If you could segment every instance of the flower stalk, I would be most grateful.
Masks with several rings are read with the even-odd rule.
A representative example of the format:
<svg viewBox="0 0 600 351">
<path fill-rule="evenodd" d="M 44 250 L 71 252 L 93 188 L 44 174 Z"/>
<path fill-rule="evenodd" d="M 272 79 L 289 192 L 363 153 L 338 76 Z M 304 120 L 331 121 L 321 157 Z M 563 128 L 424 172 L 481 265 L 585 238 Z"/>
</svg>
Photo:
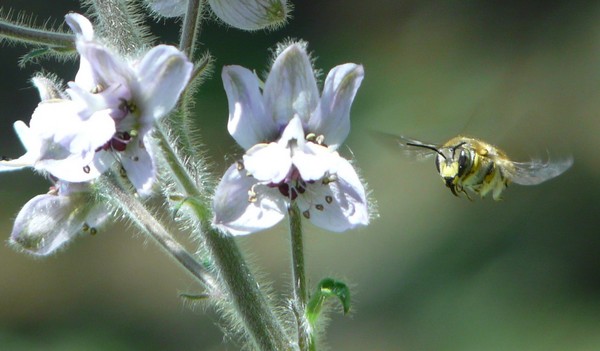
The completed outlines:
<svg viewBox="0 0 600 351">
<path fill-rule="evenodd" d="M 203 1 L 201 0 L 189 0 L 187 9 L 182 26 L 179 49 L 182 51 L 191 59 L 193 58 L 196 40 L 200 35 Z"/>
<path fill-rule="evenodd" d="M 148 29 L 141 25 L 142 21 L 139 10 L 135 9 L 131 1 L 117 0 L 86 0 L 91 6 L 96 16 L 100 29 L 101 35 L 107 39 L 124 55 L 133 55 L 148 44 Z"/>
<path fill-rule="evenodd" d="M 215 279 L 202 264 L 197 261 L 164 227 L 148 210 L 140 201 L 138 197 L 132 195 L 124 190 L 113 176 L 108 176 L 103 183 L 106 192 L 106 196 L 109 201 L 116 203 L 121 210 L 127 213 L 140 230 L 151 237 L 162 248 L 172 257 L 177 261 L 208 290 L 211 295 L 221 295 Z"/>
<path fill-rule="evenodd" d="M 311 339 L 310 332 L 307 328 L 308 324 L 305 317 L 305 311 L 308 300 L 308 293 L 307 289 L 305 269 L 302 224 L 302 216 L 299 208 L 295 202 L 288 209 L 289 223 L 291 239 L 292 266 L 293 288 L 293 307 L 296 318 L 298 333 L 298 342 L 300 350 L 305 351 L 309 350 L 310 341 Z"/>
<path fill-rule="evenodd" d="M 74 41 L 75 36 L 71 34 L 52 31 L 44 29 L 33 28 L 29 26 L 14 23 L 4 20 L 0 20 L 0 36 L 14 40 L 36 45 L 48 46 L 56 50 L 58 49 L 71 51 L 75 50 Z"/>
<path fill-rule="evenodd" d="M 184 196 L 194 200 L 186 202 L 199 222 L 203 224 L 203 229 L 200 236 L 211 255 L 220 280 L 224 284 L 224 288 L 245 328 L 258 350 L 287 350 L 292 349 L 288 337 L 279 321 L 273 312 L 249 268 L 232 236 L 226 235 L 210 227 L 211 212 L 206 205 L 196 184 L 171 146 L 164 131 L 159 129 L 157 133 L 158 144 L 171 174 L 185 192 Z"/>
</svg>

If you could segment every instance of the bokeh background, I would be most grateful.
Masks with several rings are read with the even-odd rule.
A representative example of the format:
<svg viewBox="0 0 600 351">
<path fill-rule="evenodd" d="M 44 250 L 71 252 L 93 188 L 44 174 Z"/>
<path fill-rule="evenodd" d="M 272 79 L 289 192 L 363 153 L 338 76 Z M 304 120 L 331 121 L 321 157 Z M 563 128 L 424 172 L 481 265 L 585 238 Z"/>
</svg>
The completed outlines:
<svg viewBox="0 0 600 351">
<path fill-rule="evenodd" d="M 325 1 L 296 1 L 291 23 L 280 31 L 247 33 L 207 21 L 200 39 L 216 58 L 216 73 L 197 93 L 197 127 L 218 176 L 240 152 L 226 130 L 227 106 L 219 75 L 223 64 L 238 64 L 261 71 L 268 67 L 269 49 L 287 37 L 307 39 L 323 72 L 343 62 L 363 63 L 367 75 L 352 108 L 353 129 L 342 153 L 356 161 L 378 204 L 379 216 L 370 226 L 342 234 L 325 233 L 307 224 L 306 243 L 308 274 L 313 285 L 326 275 L 342 279 L 352 286 L 354 304 L 351 316 L 332 313 L 326 341 L 331 350 L 528 350 L 600 350 L 600 142 L 600 2 L 589 1 L 507 1 L 333 0 Z M 238 350 L 239 345 L 223 336 L 214 312 L 190 308 L 177 293 L 199 291 L 191 279 L 153 244 L 122 225 L 111 225 L 94 237 L 84 236 L 54 258 L 34 259 L 0 245 L 0 350 Z M 501 201 L 456 199 L 442 184 L 432 162 L 418 162 L 377 141 L 371 131 L 384 131 L 440 143 L 460 133 L 476 136 L 502 147 L 517 161 L 534 156 L 575 156 L 574 168 L 558 178 L 535 187 L 510 187 Z M 69 80 L 77 65 L 49 62 L 17 69 L 18 58 L 27 52 L 23 47 L 5 44 L 0 48 L 1 155 L 18 156 L 23 152 L 11 126 L 16 119 L 27 120 L 39 100 L 28 81 L 33 72 L 45 69 Z M 289 289 L 289 239 L 284 225 L 237 240 L 275 288 L 277 298 L 284 300 Z M 0 230 L 7 239 L 16 213 L 30 197 L 46 191 L 49 183 L 28 171 L 0 175 Z M 66 12 L 80 9 L 76 0 L 0 0 L 0 5 L 37 14 L 37 24 L 50 17 L 58 26 Z M 153 25 L 153 32 L 169 44 L 177 41 L 177 21 L 167 21 Z"/>
</svg>

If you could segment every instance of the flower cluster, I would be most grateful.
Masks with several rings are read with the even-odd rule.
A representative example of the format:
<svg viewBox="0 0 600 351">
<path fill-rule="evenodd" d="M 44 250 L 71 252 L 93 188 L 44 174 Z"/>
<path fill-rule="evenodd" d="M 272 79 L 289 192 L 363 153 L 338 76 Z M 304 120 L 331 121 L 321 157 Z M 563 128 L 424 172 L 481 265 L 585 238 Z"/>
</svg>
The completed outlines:
<svg viewBox="0 0 600 351">
<path fill-rule="evenodd" d="M 339 232 L 370 222 L 364 186 L 349 161 L 341 157 L 336 151 L 348 135 L 350 128 L 349 110 L 364 75 L 363 67 L 355 64 L 343 64 L 332 69 L 326 77 L 322 94 L 318 90 L 314 72 L 304 43 L 294 43 L 282 50 L 275 60 L 261 92 L 259 80 L 251 70 L 238 66 L 228 66 L 223 69 L 222 76 L 229 103 L 229 115 L 228 130 L 238 144 L 246 150 L 242 159 L 229 167 L 216 190 L 213 206 L 215 226 L 235 235 L 247 234 L 273 226 L 284 217 L 293 202 L 298 205 L 304 217 L 324 229 Z"/>
<path fill-rule="evenodd" d="M 160 45 L 149 50 L 139 59 L 125 59 L 95 39 L 92 24 L 82 15 L 71 13 L 66 16 L 66 22 L 76 35 L 76 49 L 80 56 L 80 66 L 74 81 L 69 82 L 66 91 L 62 92 L 51 80 L 42 78 L 34 79 L 34 85 L 38 88 L 42 100 L 34 112 L 28 127 L 23 121 L 16 121 L 14 127 L 26 150 L 25 154 L 17 159 L 0 162 L 0 171 L 32 167 L 46 175 L 56 183 L 50 193 L 33 199 L 23 207 L 13 230 L 12 239 L 18 243 L 27 242 L 24 236 L 40 236 L 30 228 L 39 227 L 40 219 L 32 220 L 37 225 L 26 225 L 21 222 L 31 217 L 26 213 L 39 213 L 38 208 L 44 208 L 58 217 L 67 215 L 65 211 L 73 210 L 71 197 L 88 189 L 90 183 L 117 163 L 141 196 L 149 195 L 156 178 L 156 166 L 150 142 L 150 133 L 156 120 L 164 116 L 174 108 L 180 95 L 189 81 L 193 67 L 185 55 L 172 46 Z M 39 250 L 26 247 L 34 253 L 45 254 L 52 250 Z M 54 249 L 59 246 L 38 245 L 37 247 L 50 247 Z M 80 231 L 70 225 L 68 231 Z"/>
</svg>

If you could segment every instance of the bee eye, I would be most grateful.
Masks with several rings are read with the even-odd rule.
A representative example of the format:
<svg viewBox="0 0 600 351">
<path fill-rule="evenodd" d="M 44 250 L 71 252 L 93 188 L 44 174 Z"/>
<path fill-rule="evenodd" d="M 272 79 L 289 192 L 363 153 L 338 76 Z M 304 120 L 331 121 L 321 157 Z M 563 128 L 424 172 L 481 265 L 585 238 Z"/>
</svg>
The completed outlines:
<svg viewBox="0 0 600 351">
<path fill-rule="evenodd" d="M 469 166 L 469 153 L 465 150 L 461 150 L 458 161 L 458 165 L 459 167 L 457 176 L 460 177 L 464 174 L 466 170 Z"/>
</svg>

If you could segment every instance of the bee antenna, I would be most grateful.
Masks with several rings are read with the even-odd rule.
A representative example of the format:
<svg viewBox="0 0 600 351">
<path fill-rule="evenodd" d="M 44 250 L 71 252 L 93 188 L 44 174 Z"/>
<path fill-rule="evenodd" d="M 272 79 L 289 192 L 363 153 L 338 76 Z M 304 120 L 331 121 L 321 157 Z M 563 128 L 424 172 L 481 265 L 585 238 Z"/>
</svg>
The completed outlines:
<svg viewBox="0 0 600 351">
<path fill-rule="evenodd" d="M 405 144 L 409 146 L 419 147 L 427 149 L 434 151 L 445 159 L 446 159 L 445 155 L 438 149 L 434 147 L 429 145 L 420 144 L 408 142 Z"/>
<path fill-rule="evenodd" d="M 462 142 L 458 144 L 453 147 L 452 148 L 453 152 L 454 151 L 458 148 L 461 147 L 461 146 L 466 144 L 466 142 Z"/>
</svg>

